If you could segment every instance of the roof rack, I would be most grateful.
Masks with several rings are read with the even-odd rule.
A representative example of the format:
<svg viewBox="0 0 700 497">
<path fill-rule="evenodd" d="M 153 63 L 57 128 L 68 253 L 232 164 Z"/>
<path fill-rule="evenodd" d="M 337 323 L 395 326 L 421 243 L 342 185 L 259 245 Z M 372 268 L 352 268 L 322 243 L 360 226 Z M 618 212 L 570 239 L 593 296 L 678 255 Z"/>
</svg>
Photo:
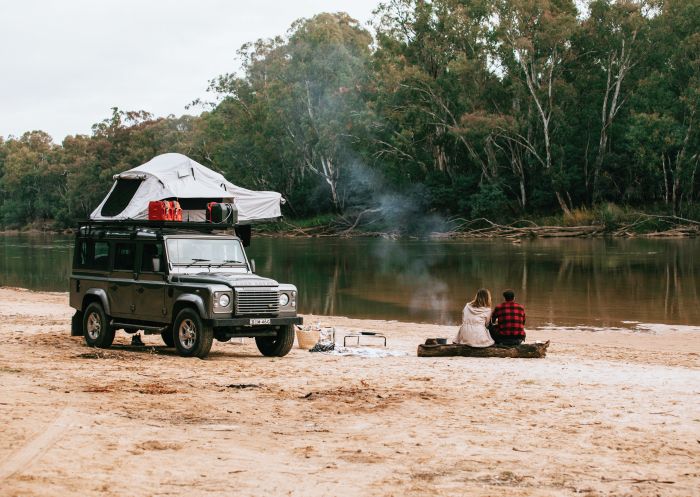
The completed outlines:
<svg viewBox="0 0 700 497">
<path fill-rule="evenodd" d="M 240 238 L 246 248 L 250 245 L 252 232 L 251 225 L 247 224 L 243 225 L 237 225 L 225 223 L 198 222 L 186 221 L 126 220 L 121 221 L 107 220 L 85 220 L 78 223 L 78 233 L 84 236 L 91 236 L 95 230 L 104 230 L 113 229 L 118 230 L 131 231 L 135 234 L 140 229 L 146 229 L 155 231 L 162 236 L 168 230 L 182 232 L 194 232 L 203 233 L 224 232 L 235 235 Z"/>
<path fill-rule="evenodd" d="M 220 224 L 208 222 L 175 221 L 137 220 L 129 220 L 117 221 L 111 220 L 107 221 L 103 220 L 85 220 L 78 223 L 78 228 L 99 228 L 103 229 L 108 228 L 127 230 L 131 229 L 135 230 L 139 228 L 149 228 L 159 230 L 167 229 L 180 230 L 190 230 L 204 232 L 220 231 L 223 230 L 232 231 L 235 227 L 234 225 L 227 223 Z"/>
</svg>

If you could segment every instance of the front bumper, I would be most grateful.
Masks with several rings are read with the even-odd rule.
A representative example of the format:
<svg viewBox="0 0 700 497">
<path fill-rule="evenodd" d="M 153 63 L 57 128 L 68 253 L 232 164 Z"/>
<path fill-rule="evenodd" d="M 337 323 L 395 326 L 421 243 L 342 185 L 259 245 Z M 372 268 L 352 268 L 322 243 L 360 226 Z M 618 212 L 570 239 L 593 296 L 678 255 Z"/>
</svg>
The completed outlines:
<svg viewBox="0 0 700 497">
<path fill-rule="evenodd" d="M 287 325 L 294 324 L 301 325 L 304 319 L 300 316 L 293 316 L 291 317 L 252 318 L 216 318 L 207 321 L 210 326 L 217 327 L 237 327 L 247 327 L 251 328 Z M 251 321 L 258 319 L 269 319 L 270 323 L 260 324 L 251 324 Z"/>
</svg>

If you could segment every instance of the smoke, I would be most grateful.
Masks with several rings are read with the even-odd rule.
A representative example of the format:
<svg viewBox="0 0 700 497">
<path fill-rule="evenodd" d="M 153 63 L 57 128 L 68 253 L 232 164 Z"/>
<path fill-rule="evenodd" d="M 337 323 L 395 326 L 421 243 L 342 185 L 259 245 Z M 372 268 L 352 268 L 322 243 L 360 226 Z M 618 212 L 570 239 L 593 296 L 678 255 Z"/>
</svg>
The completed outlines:
<svg viewBox="0 0 700 497">
<path fill-rule="evenodd" d="M 358 161 L 353 161 L 348 168 L 344 181 L 346 196 L 345 209 L 349 216 L 363 214 L 362 222 L 358 223 L 358 228 L 371 227 L 372 231 L 385 231 L 391 234 L 424 238 L 434 233 L 447 231 L 447 222 L 443 217 L 433 212 L 429 212 L 429 195 L 423 185 L 413 185 L 399 189 L 389 183 L 379 171 L 370 168 Z"/>
<path fill-rule="evenodd" d="M 430 321 L 453 325 L 457 310 L 452 307 L 449 286 L 444 280 L 436 275 L 442 273 L 437 268 L 447 260 L 444 251 L 439 250 L 439 245 L 435 245 L 436 250 L 426 250 L 424 241 L 381 239 L 373 246 L 372 255 L 372 261 L 377 272 L 384 275 L 396 285 L 395 291 L 406 296 L 403 300 L 408 301 L 407 317 L 416 316 L 412 319 L 424 319 L 427 313 L 430 317 Z"/>
</svg>

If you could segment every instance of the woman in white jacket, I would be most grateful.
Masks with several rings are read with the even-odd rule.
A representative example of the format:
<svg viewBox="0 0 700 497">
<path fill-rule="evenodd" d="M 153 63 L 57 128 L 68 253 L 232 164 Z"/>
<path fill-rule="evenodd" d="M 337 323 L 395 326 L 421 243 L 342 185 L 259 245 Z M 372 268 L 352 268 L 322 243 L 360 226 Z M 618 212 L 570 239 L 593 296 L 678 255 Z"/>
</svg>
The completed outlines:
<svg viewBox="0 0 700 497">
<path fill-rule="evenodd" d="M 473 301 L 467 303 L 463 310 L 463 321 L 457 335 L 453 341 L 456 344 L 464 344 L 473 347 L 488 347 L 495 344 L 487 328 L 492 313 L 491 306 L 492 302 L 490 292 L 486 289 L 479 289 Z"/>
</svg>

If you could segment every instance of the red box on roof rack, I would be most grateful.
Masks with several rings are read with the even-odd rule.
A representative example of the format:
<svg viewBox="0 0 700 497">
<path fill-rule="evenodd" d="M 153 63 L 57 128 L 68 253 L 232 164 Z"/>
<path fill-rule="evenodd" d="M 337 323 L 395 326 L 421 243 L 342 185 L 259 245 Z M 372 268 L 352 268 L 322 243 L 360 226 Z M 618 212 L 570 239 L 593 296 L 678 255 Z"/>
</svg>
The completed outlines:
<svg viewBox="0 0 700 497">
<path fill-rule="evenodd" d="M 181 222 L 183 220 L 182 211 L 179 201 L 171 201 L 170 203 L 172 216 L 172 220 Z"/>
<path fill-rule="evenodd" d="M 149 201 L 148 218 L 150 220 L 160 220 L 164 221 L 169 220 L 173 220 L 171 202 L 167 201 Z"/>
</svg>

